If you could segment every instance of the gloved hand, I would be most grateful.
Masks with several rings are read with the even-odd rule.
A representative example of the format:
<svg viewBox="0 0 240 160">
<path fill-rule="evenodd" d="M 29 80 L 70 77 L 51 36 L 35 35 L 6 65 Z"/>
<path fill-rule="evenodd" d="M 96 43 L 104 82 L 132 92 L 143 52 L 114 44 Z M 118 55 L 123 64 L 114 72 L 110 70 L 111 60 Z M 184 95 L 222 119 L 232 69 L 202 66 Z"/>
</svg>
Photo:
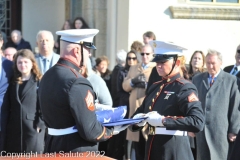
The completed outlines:
<svg viewBox="0 0 240 160">
<path fill-rule="evenodd" d="M 120 126 L 114 126 L 113 135 L 119 134 L 119 133 L 129 127 L 129 125 L 123 125 L 125 126 L 122 125 Z"/>
<path fill-rule="evenodd" d="M 145 82 L 141 82 L 136 84 L 133 86 L 136 88 L 146 88 L 146 86 Z"/>
<path fill-rule="evenodd" d="M 100 111 L 98 110 L 102 111 L 100 110 L 112 109 L 112 106 L 105 105 L 97 103 L 95 103 L 96 111 Z"/>
<path fill-rule="evenodd" d="M 144 82 L 145 83 L 146 82 L 146 78 L 144 74 L 140 74 L 136 76 L 136 77 L 131 80 L 131 81 L 134 86 L 138 83 Z"/>
<path fill-rule="evenodd" d="M 133 119 L 142 118 L 146 116 L 147 115 L 143 113 L 140 113 L 136 114 L 133 118 Z M 146 122 L 147 122 L 146 119 L 142 121 L 141 122 L 136 124 L 136 125 L 140 127 L 145 126 Z"/>
<path fill-rule="evenodd" d="M 164 118 L 164 116 L 162 116 L 158 113 L 155 111 L 153 111 L 148 113 L 145 115 L 149 117 L 145 120 L 152 126 L 164 126 L 162 123 L 162 118 Z"/>
</svg>

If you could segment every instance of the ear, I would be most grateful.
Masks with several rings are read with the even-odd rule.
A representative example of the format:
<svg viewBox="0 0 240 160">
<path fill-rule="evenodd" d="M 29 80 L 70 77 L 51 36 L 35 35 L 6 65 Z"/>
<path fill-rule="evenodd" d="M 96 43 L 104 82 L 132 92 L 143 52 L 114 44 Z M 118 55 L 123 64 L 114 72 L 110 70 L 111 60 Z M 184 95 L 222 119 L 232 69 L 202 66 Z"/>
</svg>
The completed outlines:
<svg viewBox="0 0 240 160">
<path fill-rule="evenodd" d="M 80 56 L 79 52 L 80 54 L 80 49 L 78 47 L 74 47 L 73 50 L 72 50 L 75 57 L 79 57 Z"/>
</svg>

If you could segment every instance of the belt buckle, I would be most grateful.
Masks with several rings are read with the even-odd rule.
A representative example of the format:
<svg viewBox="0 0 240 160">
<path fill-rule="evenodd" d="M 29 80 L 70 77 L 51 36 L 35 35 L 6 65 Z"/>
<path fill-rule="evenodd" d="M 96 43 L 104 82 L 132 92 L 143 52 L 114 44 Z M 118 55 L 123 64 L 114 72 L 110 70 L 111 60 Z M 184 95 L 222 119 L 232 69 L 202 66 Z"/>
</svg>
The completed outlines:
<svg viewBox="0 0 240 160">
<path fill-rule="evenodd" d="M 155 135 L 155 127 L 149 126 L 149 135 Z"/>
</svg>

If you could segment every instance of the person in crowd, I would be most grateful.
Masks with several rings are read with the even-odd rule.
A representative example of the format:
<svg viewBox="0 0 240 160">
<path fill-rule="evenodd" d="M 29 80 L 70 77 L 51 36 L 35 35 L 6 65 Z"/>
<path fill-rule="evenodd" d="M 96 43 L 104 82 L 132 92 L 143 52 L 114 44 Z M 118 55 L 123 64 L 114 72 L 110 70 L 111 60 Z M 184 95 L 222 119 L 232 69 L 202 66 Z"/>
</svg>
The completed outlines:
<svg viewBox="0 0 240 160">
<path fill-rule="evenodd" d="M 17 52 L 17 50 L 16 49 L 12 47 L 9 47 L 5 49 L 3 53 L 5 58 L 6 58 L 11 61 L 13 61 L 14 56 Z"/>
<path fill-rule="evenodd" d="M 7 108 L 7 102 L 8 92 L 6 92 L 9 85 L 9 83 L 12 77 L 13 72 L 12 67 L 13 63 L 12 62 L 8 60 L 0 54 L 0 92 L 0 152 L 5 150 L 6 138 L 6 127 L 8 116 L 6 106 Z M 2 48 L 3 42 L 3 37 L 0 32 L 0 48 Z"/>
<path fill-rule="evenodd" d="M 111 75 L 111 94 L 113 101 L 113 105 L 114 107 L 118 107 L 119 105 L 120 95 L 117 94 L 117 81 L 118 77 L 117 76 L 120 70 L 122 70 L 124 68 L 127 54 L 127 52 L 123 50 L 119 50 L 117 53 L 116 57 L 116 61 L 117 65 L 114 68 Z"/>
<path fill-rule="evenodd" d="M 153 67 L 153 68 L 150 75 L 146 91 L 148 91 L 149 88 L 153 83 L 158 81 L 161 80 L 161 76 L 158 75 L 156 67 Z M 149 32 L 145 32 L 143 35 L 143 40 L 144 44 L 148 44 L 150 41 L 155 40 L 156 40 L 156 36 L 155 35 L 152 31 L 147 31 Z"/>
<path fill-rule="evenodd" d="M 135 111 L 142 103 L 144 99 L 145 95 L 146 88 L 149 77 L 150 74 L 152 69 L 156 65 L 153 61 L 152 63 L 151 61 L 153 57 L 153 51 L 152 47 L 148 44 L 144 46 L 143 45 L 142 51 L 140 55 L 142 56 L 142 62 L 134 66 L 131 66 L 128 73 L 126 78 L 124 80 L 122 85 L 124 90 L 127 92 L 130 92 L 129 103 L 129 118 L 132 116 Z M 147 136 L 144 129 L 143 131 L 144 135 L 141 134 L 143 133 L 137 132 L 133 132 L 129 130 L 127 130 L 127 134 L 126 139 L 134 142 L 134 147 L 136 155 L 136 159 L 139 160 L 144 158 L 145 139 L 147 139 Z"/>
<path fill-rule="evenodd" d="M 11 33 L 11 41 L 9 41 L 5 44 L 5 48 L 12 47 L 16 49 L 17 50 L 23 49 L 27 49 L 32 50 L 31 47 L 30 43 L 29 42 L 24 40 L 22 37 L 22 35 L 20 31 L 18 30 L 13 30 Z"/>
<path fill-rule="evenodd" d="M 191 80 L 193 76 L 199 73 L 201 73 L 207 70 L 204 68 L 205 62 L 205 56 L 203 52 L 198 50 L 196 50 L 192 55 L 189 63 L 189 67 L 188 72 L 190 80 Z"/>
<path fill-rule="evenodd" d="M 231 150 L 230 147 L 233 143 L 240 128 L 239 122 L 240 120 L 239 104 L 240 100 L 240 95 L 237 84 L 237 78 L 221 70 L 222 61 L 222 57 L 221 53 L 215 50 L 209 49 L 206 58 L 206 62 L 207 72 L 201 73 L 193 77 L 192 81 L 198 90 L 199 95 L 199 99 L 202 103 L 202 107 L 204 111 L 206 120 L 205 125 L 203 131 L 196 134 L 197 150 L 197 160 L 211 160 L 215 159 L 222 160 L 226 160 Z"/>
<path fill-rule="evenodd" d="M 70 20 L 66 20 L 63 25 L 61 29 L 62 30 L 67 30 L 72 28 L 71 25 L 71 21 Z M 60 54 L 60 36 L 57 36 L 57 40 L 54 45 L 55 50 L 56 48 L 56 53 L 59 54 Z"/>
<path fill-rule="evenodd" d="M 149 129 L 149 133 L 145 151 L 145 159 L 154 160 L 167 160 L 171 159 L 178 160 L 193 160 L 193 156 L 190 147 L 187 132 L 198 132 L 202 130 L 204 125 L 204 116 L 201 104 L 202 103 L 198 100 L 196 87 L 190 82 L 184 79 L 184 73 L 187 74 L 183 69 L 185 69 L 185 58 L 182 52 L 185 48 L 175 45 L 175 44 L 162 41 L 151 41 L 150 44 L 154 49 L 154 57 L 153 62 L 156 62 L 158 75 L 162 77 L 162 81 L 157 82 L 152 85 L 146 95 L 145 99 L 141 105 L 132 116 L 134 120 L 136 118 L 146 117 L 146 119 L 135 125 L 128 127 L 133 131 L 137 131 L 139 130 L 148 123 Z"/>
<path fill-rule="evenodd" d="M 112 108 L 113 104 L 113 101 L 110 92 L 107 87 L 106 82 L 98 75 L 92 70 L 92 68 L 91 64 L 90 59 L 88 59 L 87 64 L 86 73 L 85 77 L 88 79 L 91 84 L 96 95 L 95 105 L 97 110 L 100 109 L 104 108 L 104 106 L 107 107 L 108 107 Z M 105 105 L 103 106 L 101 105 Z"/>
<path fill-rule="evenodd" d="M 111 72 L 108 68 L 109 64 L 109 61 L 107 57 L 105 56 L 101 56 L 96 59 L 96 64 L 94 68 L 93 69 L 96 73 L 102 77 L 106 83 L 109 90 L 110 92 L 111 90 Z"/>
<path fill-rule="evenodd" d="M 1 46 L 0 51 L 1 49 L 4 50 L 5 49 L 5 45 L 8 41 L 6 34 L 6 33 L 1 30 L 0 33 L 2 35 L 3 41 L 2 48 Z"/>
<path fill-rule="evenodd" d="M 9 100 L 8 105 L 9 119 L 7 123 L 7 127 L 6 152 L 11 153 L 42 153 L 44 148 L 44 143 L 45 127 L 44 123 L 41 118 L 40 108 L 39 106 L 37 92 L 40 80 L 42 76 L 39 70 L 33 54 L 30 50 L 26 49 L 22 49 L 17 52 L 14 60 L 14 64 L 13 68 L 14 72 L 13 79 L 9 86 Z"/>
<path fill-rule="evenodd" d="M 203 52 L 199 50 L 195 50 L 190 59 L 189 66 L 188 65 L 188 70 L 189 80 L 192 80 L 192 77 L 197 74 L 206 71 L 204 67 L 205 63 L 205 56 Z M 196 158 L 196 139 L 195 137 L 191 137 L 191 133 L 189 137 L 189 138 L 194 158 L 195 160 Z"/>
<path fill-rule="evenodd" d="M 235 59 L 236 63 L 234 65 L 226 66 L 223 70 L 226 72 L 236 76 L 239 78 L 240 78 L 240 71 L 239 73 L 240 69 L 240 46 L 239 44 L 236 50 L 235 57 Z"/>
<path fill-rule="evenodd" d="M 37 44 L 39 51 L 40 52 L 35 55 L 36 61 L 41 72 L 41 74 L 45 74 L 48 69 L 49 69 L 56 64 L 60 57 L 60 56 L 53 51 L 54 41 L 54 40 L 53 36 L 51 32 L 46 30 L 40 30 L 37 34 L 36 38 Z"/>
<path fill-rule="evenodd" d="M 127 126 L 116 126 L 109 128 L 104 127 L 96 118 L 94 101 L 95 99 L 95 94 L 89 81 L 81 75 L 82 67 L 86 68 L 87 59 L 89 58 L 90 49 L 96 49 L 92 42 L 94 36 L 100 31 L 96 29 L 79 29 L 77 30 L 71 30 L 57 31 L 56 34 L 61 36 L 60 47 L 61 45 L 60 52 L 61 57 L 56 65 L 51 68 L 48 72 L 46 72 L 41 81 L 39 88 L 39 101 L 44 121 L 48 128 L 48 135 L 46 136 L 45 147 L 45 152 L 49 153 L 62 151 L 63 152 L 84 152 L 97 151 L 98 149 L 97 143 L 99 142 L 108 140 L 113 135 L 117 134 L 121 131 L 126 129 Z M 101 152 L 99 153 L 102 155 L 105 153 Z"/>
<path fill-rule="evenodd" d="M 81 17 L 76 17 L 73 22 L 72 27 L 73 25 L 73 29 L 88 29 L 89 27 L 85 20 Z"/>
<path fill-rule="evenodd" d="M 155 35 L 152 31 L 148 31 L 144 33 L 143 36 L 143 40 L 144 44 L 148 44 L 150 41 L 155 40 L 156 40 L 156 36 Z"/>
<path fill-rule="evenodd" d="M 129 52 L 128 52 L 126 57 L 125 60 L 125 66 L 119 70 L 119 71 L 116 77 L 116 83 L 115 85 L 116 89 L 116 93 L 119 97 L 118 103 L 115 105 L 120 106 L 127 106 L 127 113 L 125 117 L 126 118 L 128 118 L 129 108 L 129 93 L 123 90 L 122 85 L 124 78 L 126 77 L 130 67 L 136 65 L 138 61 L 137 60 L 137 55 L 135 51 L 131 51 Z M 131 141 L 126 141 L 126 131 L 124 131 L 117 135 L 112 137 L 112 139 L 110 139 L 108 147 L 108 156 L 117 159 L 122 159 L 125 154 L 125 159 L 128 160 L 131 158 L 131 149 L 132 145 Z"/>
<path fill-rule="evenodd" d="M 130 50 L 134 51 L 138 53 L 140 53 L 142 49 L 143 45 L 140 41 L 134 41 L 131 45 Z"/>
</svg>

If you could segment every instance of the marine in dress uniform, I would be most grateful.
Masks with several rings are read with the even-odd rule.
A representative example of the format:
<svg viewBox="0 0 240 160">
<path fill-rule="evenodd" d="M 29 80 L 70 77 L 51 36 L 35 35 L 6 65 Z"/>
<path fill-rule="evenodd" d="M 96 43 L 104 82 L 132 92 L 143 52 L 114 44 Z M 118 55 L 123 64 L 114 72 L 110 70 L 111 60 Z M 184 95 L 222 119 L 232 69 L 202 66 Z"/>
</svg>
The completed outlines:
<svg viewBox="0 0 240 160">
<path fill-rule="evenodd" d="M 61 35 L 61 51 L 60 49 L 61 56 L 57 64 L 47 71 L 43 77 L 39 87 L 39 97 L 42 114 L 47 127 L 48 127 L 48 134 L 46 138 L 45 151 L 49 153 L 62 151 L 65 152 L 76 152 L 97 151 L 98 149 L 97 142 L 105 141 L 113 135 L 118 133 L 127 127 L 116 126 L 110 129 L 103 126 L 97 120 L 95 113 L 95 106 L 94 104 L 95 94 L 89 81 L 84 78 L 81 74 L 81 67 L 85 65 L 89 54 L 89 49 L 96 49 L 92 42 L 94 36 L 98 33 L 98 29 L 82 29 L 76 30 L 57 31 L 56 34 Z"/>
<path fill-rule="evenodd" d="M 198 132 L 202 130 L 204 125 L 204 117 L 201 102 L 198 100 L 196 87 L 190 82 L 184 79 L 181 73 L 181 62 L 183 48 L 170 43 L 159 41 L 151 41 L 150 43 L 154 49 L 155 57 L 153 61 L 157 63 L 156 67 L 159 75 L 162 76 L 162 80 L 154 83 L 152 85 L 147 92 L 146 96 L 141 106 L 135 111 L 133 118 L 148 117 L 146 120 L 136 125 L 130 127 L 131 131 L 136 131 L 142 128 L 147 122 L 149 126 L 149 134 L 145 150 L 145 160 L 193 160 L 193 157 L 187 135 L 187 131 L 194 132 Z"/>
</svg>

